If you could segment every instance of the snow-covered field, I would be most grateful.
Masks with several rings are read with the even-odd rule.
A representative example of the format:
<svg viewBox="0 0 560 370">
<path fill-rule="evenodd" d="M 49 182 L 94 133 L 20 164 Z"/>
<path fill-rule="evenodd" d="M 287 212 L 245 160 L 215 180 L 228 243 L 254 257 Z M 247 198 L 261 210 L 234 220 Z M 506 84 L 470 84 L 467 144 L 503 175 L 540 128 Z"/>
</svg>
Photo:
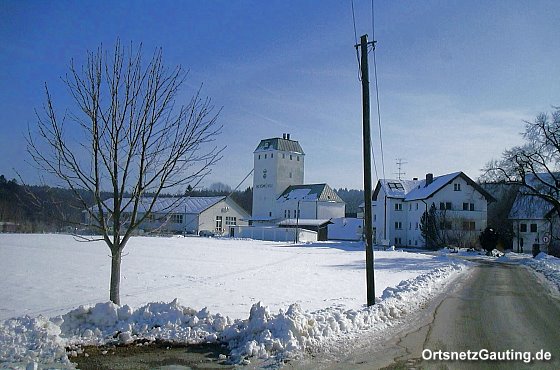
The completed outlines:
<svg viewBox="0 0 560 370">
<path fill-rule="evenodd" d="M 33 361 L 49 366 L 72 366 L 63 347 L 105 343 L 116 340 L 125 343 L 144 338 L 152 340 L 158 338 L 192 343 L 221 341 L 229 344 L 234 362 L 247 357 L 290 356 L 331 341 L 342 335 L 375 328 L 381 330 L 417 310 L 466 269 L 467 264 L 447 257 L 397 251 L 375 251 L 375 280 L 378 305 L 366 308 L 364 253 L 361 243 L 331 242 L 296 245 L 261 241 L 178 237 L 164 238 L 139 237 L 131 239 L 125 250 L 122 267 L 121 294 L 122 308 L 107 303 L 110 265 L 109 250 L 102 242 L 84 243 L 64 235 L 20 235 L 0 234 L 0 267 L 2 274 L 0 289 L 0 353 L 3 367 L 24 367 Z"/>
</svg>

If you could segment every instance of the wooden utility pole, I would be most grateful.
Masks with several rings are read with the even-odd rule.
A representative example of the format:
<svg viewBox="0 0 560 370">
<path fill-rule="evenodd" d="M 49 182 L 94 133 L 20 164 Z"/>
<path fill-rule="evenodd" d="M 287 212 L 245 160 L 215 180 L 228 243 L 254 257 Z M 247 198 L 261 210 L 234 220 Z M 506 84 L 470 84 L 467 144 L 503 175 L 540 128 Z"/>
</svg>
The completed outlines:
<svg viewBox="0 0 560 370">
<path fill-rule="evenodd" d="M 375 49 L 375 41 L 368 43 L 367 34 L 360 37 L 360 44 L 355 47 L 360 47 L 361 57 L 361 74 L 362 90 L 363 112 L 363 146 L 364 168 L 364 220 L 365 238 L 366 260 L 366 278 L 367 300 L 367 306 L 375 305 L 374 270 L 374 259 L 372 233 L 372 186 L 371 163 L 371 146 L 370 123 L 370 108 L 369 85 L 368 56 L 368 46 L 372 44 Z"/>
</svg>

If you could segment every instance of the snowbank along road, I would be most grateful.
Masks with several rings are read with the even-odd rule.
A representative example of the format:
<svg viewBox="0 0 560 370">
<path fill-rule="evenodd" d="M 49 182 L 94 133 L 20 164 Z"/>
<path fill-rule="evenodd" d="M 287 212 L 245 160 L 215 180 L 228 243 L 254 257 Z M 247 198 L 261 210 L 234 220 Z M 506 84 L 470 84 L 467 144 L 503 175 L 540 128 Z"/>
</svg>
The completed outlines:
<svg viewBox="0 0 560 370">
<path fill-rule="evenodd" d="M 560 301 L 557 291 L 530 270 L 515 263 L 505 263 L 477 260 L 477 264 L 467 279 L 452 291 L 443 295 L 430 306 L 430 314 L 420 317 L 415 328 L 404 331 L 389 340 L 377 343 L 369 349 L 347 354 L 336 361 L 319 361 L 318 367 L 325 369 L 399 369 L 403 368 L 442 369 L 560 369 Z"/>
</svg>

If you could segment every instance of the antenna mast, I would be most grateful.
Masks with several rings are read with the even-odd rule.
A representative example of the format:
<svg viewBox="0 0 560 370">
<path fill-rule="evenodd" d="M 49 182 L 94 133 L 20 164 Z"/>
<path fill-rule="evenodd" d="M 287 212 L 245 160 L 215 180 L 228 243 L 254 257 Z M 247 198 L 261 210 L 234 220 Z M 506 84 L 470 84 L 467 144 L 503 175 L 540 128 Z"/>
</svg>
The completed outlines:
<svg viewBox="0 0 560 370">
<path fill-rule="evenodd" d="M 403 160 L 405 159 L 401 158 L 397 158 L 396 161 L 397 166 L 398 168 L 398 172 L 394 173 L 398 176 L 398 180 L 402 180 L 402 175 L 407 175 L 405 174 L 407 173 L 402 171 L 402 167 L 403 165 L 409 163 Z"/>
</svg>

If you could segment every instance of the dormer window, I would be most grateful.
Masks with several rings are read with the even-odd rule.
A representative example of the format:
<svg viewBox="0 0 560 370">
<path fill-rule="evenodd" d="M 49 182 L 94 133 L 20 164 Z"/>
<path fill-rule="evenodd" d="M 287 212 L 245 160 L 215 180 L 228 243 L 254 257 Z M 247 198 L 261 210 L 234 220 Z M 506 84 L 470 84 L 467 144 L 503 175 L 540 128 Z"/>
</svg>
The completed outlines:
<svg viewBox="0 0 560 370">
<path fill-rule="evenodd" d="M 268 149 L 270 145 L 270 143 L 269 142 L 265 142 L 264 145 L 264 149 Z"/>
</svg>

